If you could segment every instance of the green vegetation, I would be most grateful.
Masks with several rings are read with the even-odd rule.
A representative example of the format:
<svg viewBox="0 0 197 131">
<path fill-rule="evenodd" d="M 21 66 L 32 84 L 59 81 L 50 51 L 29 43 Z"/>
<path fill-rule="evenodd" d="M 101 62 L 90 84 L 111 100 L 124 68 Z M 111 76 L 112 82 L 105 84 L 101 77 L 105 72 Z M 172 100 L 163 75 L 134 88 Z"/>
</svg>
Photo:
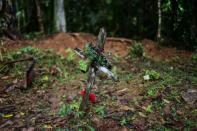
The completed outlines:
<svg viewBox="0 0 197 131">
<path fill-rule="evenodd" d="M 197 62 L 197 51 L 194 53 L 193 53 L 192 57 L 192 61 Z"/>
<path fill-rule="evenodd" d="M 105 109 L 104 111 L 105 107 L 103 106 L 100 106 L 96 107 L 96 111 L 95 109 L 96 114 L 103 116 L 104 116 L 105 112 Z"/>
<path fill-rule="evenodd" d="M 136 0 L 132 1 L 128 0 L 123 1 L 119 0 L 114 1 L 112 0 L 94 1 L 93 3 L 91 0 L 81 1 L 75 1 L 71 0 L 63 1 L 44 0 L 40 1 L 34 0 L 30 0 L 26 1 L 14 1 L 8 2 L 12 12 L 8 10 L 2 9 L 1 27 L 0 33 L 1 35 L 4 33 L 3 29 L 7 27 L 10 23 L 9 28 L 15 28 L 11 30 L 19 29 L 19 32 L 23 33 L 25 38 L 31 39 L 38 38 L 44 34 L 51 34 L 58 31 L 79 32 L 90 32 L 95 34 L 99 31 L 100 25 L 106 26 L 109 36 L 114 36 L 130 38 L 134 39 L 139 40 L 146 38 L 154 40 L 158 37 L 158 33 L 161 34 L 161 40 L 162 44 L 169 46 L 173 46 L 184 49 L 194 50 L 197 42 L 196 35 L 196 21 L 197 16 L 193 15 L 196 11 L 196 2 L 197 1 L 193 0 L 186 4 L 184 0 L 175 1 L 169 0 L 159 1 L 142 1 Z M 56 25 L 58 20 L 57 17 L 57 13 L 61 14 L 65 14 L 66 17 L 62 16 L 63 15 L 59 16 L 61 20 L 68 24 L 62 25 L 63 30 L 57 29 Z M 15 35 L 20 34 L 13 31 L 9 30 L 9 33 L 13 33 Z M 13 15 L 12 20 L 10 17 L 6 18 L 7 14 Z M 161 19 L 161 23 L 158 27 L 159 19 Z M 58 12 L 58 8 L 62 8 L 60 12 Z M 158 15 L 159 10 L 161 11 L 161 15 Z M 9 20 L 6 25 L 6 21 Z M 60 4 L 56 3 L 60 2 Z"/>
<path fill-rule="evenodd" d="M 31 32 L 26 34 L 25 33 L 24 38 L 27 39 L 36 40 L 41 38 L 45 36 L 44 35 L 42 32 Z"/>
<path fill-rule="evenodd" d="M 112 71 L 119 76 L 121 82 L 113 83 L 109 80 L 102 81 L 99 75 L 97 89 L 93 91 L 96 94 L 98 101 L 90 106 L 90 110 L 87 112 L 78 111 L 82 98 L 77 92 L 80 92 L 87 85 L 83 82 L 86 80 L 85 74 L 81 73 L 81 70 L 85 71 L 87 64 L 85 61 L 79 62 L 75 57 L 71 49 L 66 50 L 67 52 L 67 57 L 61 56 L 56 54 L 50 50 L 43 50 L 29 46 L 10 53 L 2 55 L 5 61 L 16 60 L 32 56 L 36 59 L 36 64 L 35 71 L 37 75 L 33 87 L 25 92 L 17 93 L 16 101 L 24 100 L 23 96 L 26 98 L 30 97 L 37 100 L 31 102 L 35 105 L 34 110 L 40 112 L 44 116 L 55 116 L 49 120 L 54 122 L 51 124 L 40 123 L 35 125 L 35 126 L 47 129 L 54 129 L 61 130 L 65 129 L 88 130 L 97 130 L 96 125 L 104 125 L 104 122 L 109 121 L 115 121 L 116 126 L 137 129 L 131 125 L 136 125 L 142 121 L 146 122 L 139 128 L 146 129 L 154 129 L 152 130 L 162 129 L 166 130 L 171 129 L 178 130 L 180 125 L 184 129 L 189 130 L 195 128 L 195 108 L 189 105 L 181 98 L 181 93 L 189 87 L 184 86 L 188 79 L 191 82 L 190 87 L 197 87 L 196 75 L 195 66 L 191 66 L 189 70 L 182 70 L 183 67 L 173 67 L 167 63 L 155 62 L 149 59 L 133 59 L 131 64 L 128 60 L 126 63 L 122 64 L 125 59 L 112 59 L 112 63 L 116 63 Z M 1 69 L 0 80 L 4 79 L 4 85 L 17 80 L 22 82 L 25 72 L 29 64 L 28 62 L 23 62 L 19 64 L 17 63 L 11 66 L 6 66 L 8 73 L 5 69 Z M 29 104 L 25 105 L 21 105 L 19 113 L 25 118 L 31 114 L 29 112 L 24 112 Z M 2 119 L 9 119 L 14 118 L 15 114 L 12 112 L 8 113 L 0 112 Z M 51 112 L 51 107 L 56 101 L 52 102 L 53 99 L 60 97 L 58 107 L 55 112 Z M 59 126 L 58 124 L 60 120 L 65 121 L 64 126 Z M 149 80 L 145 81 L 141 78 L 145 76 L 149 76 Z M 130 71 L 128 67 L 132 64 L 132 65 L 134 71 Z M 6 79 L 3 77 L 11 75 L 11 78 Z M 182 124 L 176 125 L 178 120 Z M 192 61 L 185 61 L 190 64 Z M 148 123 L 149 127 L 145 127 Z M 50 105 L 48 102 L 50 99 Z"/>
<path fill-rule="evenodd" d="M 144 49 L 141 43 L 134 43 L 134 45 L 129 48 L 129 50 L 128 54 L 129 58 L 143 57 L 144 57 Z"/>
<path fill-rule="evenodd" d="M 84 61 L 85 60 L 80 60 L 79 62 L 79 66 L 80 70 L 85 71 L 83 72 L 87 72 L 88 68 L 88 62 Z"/>
<path fill-rule="evenodd" d="M 154 70 L 146 70 L 145 72 L 145 76 L 149 78 L 151 80 L 158 80 L 160 77 L 160 73 Z"/>
<path fill-rule="evenodd" d="M 0 130 L 50 130 L 65 131 L 76 130 L 80 131 L 109 130 L 159 130 L 163 131 L 180 130 L 188 131 L 196 129 L 196 125 L 197 111 L 196 107 L 197 97 L 197 52 L 196 48 L 197 40 L 197 18 L 196 11 L 197 0 L 183 1 L 185 0 L 158 0 L 154 1 L 142 0 L 105 0 L 99 1 L 83 0 L 0 0 Z M 91 35 L 97 33 L 101 25 L 107 30 L 107 45 L 105 50 L 115 53 L 108 56 L 99 49 L 91 44 L 98 40 L 97 44 L 105 40 L 105 33 L 101 31 L 103 34 L 97 38 Z M 114 83 L 107 75 L 101 73 L 95 68 L 94 73 L 87 75 L 89 66 L 96 67 L 98 65 L 108 67 L 120 80 Z M 84 55 L 89 60 L 80 60 L 71 47 L 77 46 L 79 48 L 84 45 L 85 40 L 87 43 L 84 49 Z M 181 51 L 177 49 L 191 50 L 196 52 Z M 88 101 L 84 105 L 82 100 Z M 88 85 L 93 85 L 87 90 Z M 85 93 L 90 93 L 91 95 L 84 95 Z M 106 73 L 105 68 L 101 68 Z M 81 109 L 83 106 L 88 108 Z M 35 68 L 33 63 L 35 59 Z M 157 42 L 150 41 L 157 40 Z"/>
<path fill-rule="evenodd" d="M 81 115 L 82 117 L 83 112 L 80 112 L 79 109 L 80 103 L 76 101 L 71 102 L 73 103 L 65 104 L 61 105 L 61 106 L 58 112 L 58 115 L 62 117 L 65 117 L 69 115 L 73 114 L 76 116 L 74 117 L 80 118 Z"/>
<path fill-rule="evenodd" d="M 76 58 L 76 54 L 75 53 L 72 49 L 69 48 L 65 50 L 67 54 L 67 58 L 66 56 L 67 61 L 71 62 L 72 61 Z"/>
<path fill-rule="evenodd" d="M 77 67 L 77 63 L 75 62 L 76 63 L 70 62 L 74 60 L 74 56 L 73 55 L 69 55 L 71 56 L 65 58 L 61 56 L 56 54 L 53 51 L 49 50 L 45 51 L 30 46 L 23 48 L 15 52 L 8 53 L 2 57 L 6 61 L 10 61 L 17 60 L 28 57 L 34 57 L 34 58 L 36 61 L 36 70 L 42 70 L 41 74 L 36 77 L 36 83 L 40 85 L 39 86 L 47 87 L 51 84 L 50 79 L 52 78 L 51 75 L 55 75 L 55 79 L 63 83 L 65 83 L 65 81 L 70 79 L 74 79 L 74 75 L 70 76 L 70 74 L 76 74 L 74 73 L 81 71 L 79 70 L 74 70 L 70 68 L 70 66 Z M 2 67 L 1 71 L 2 70 L 1 75 L 0 73 L 1 78 L 8 70 L 11 74 L 19 75 L 22 79 L 24 76 L 23 76 L 26 72 L 26 68 L 28 67 L 29 63 L 27 62 L 24 62 L 20 63 L 16 63 L 13 65 L 12 66 L 8 65 L 6 67 Z M 3 68 L 8 68 L 6 69 L 3 70 Z"/>
</svg>

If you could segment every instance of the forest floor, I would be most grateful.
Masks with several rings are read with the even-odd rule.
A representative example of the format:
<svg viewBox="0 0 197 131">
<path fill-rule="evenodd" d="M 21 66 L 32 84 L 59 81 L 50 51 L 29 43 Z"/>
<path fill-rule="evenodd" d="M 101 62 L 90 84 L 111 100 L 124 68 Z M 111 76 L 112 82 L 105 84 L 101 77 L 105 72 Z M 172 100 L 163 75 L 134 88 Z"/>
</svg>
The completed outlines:
<svg viewBox="0 0 197 131">
<path fill-rule="evenodd" d="M 112 70 L 119 78 L 119 82 L 114 82 L 109 79 L 103 74 L 99 75 L 96 80 L 96 84 L 93 90 L 97 98 L 96 103 L 91 104 L 90 110 L 85 117 L 81 117 L 81 113 L 79 109 L 81 98 L 80 93 L 86 86 L 87 73 L 82 73 L 78 63 L 80 58 L 74 55 L 71 49 L 76 47 L 83 48 L 87 42 L 95 42 L 96 37 L 90 34 L 80 33 L 60 33 L 55 35 L 46 37 L 38 40 L 28 40 L 16 41 L 4 40 L 4 46 L 0 48 L 3 52 L 3 60 L 8 61 L 20 59 L 32 56 L 36 59 L 35 71 L 36 75 L 33 87 L 29 89 L 24 89 L 25 85 L 25 73 L 30 63 L 26 62 L 5 67 L 0 69 L 0 129 L 11 129 L 36 130 L 44 128 L 46 129 L 59 130 L 67 129 L 72 130 L 111 130 L 115 131 L 140 130 L 145 130 L 149 129 L 162 130 L 172 129 L 177 130 L 197 130 L 197 69 L 196 62 L 191 59 L 192 53 L 171 48 L 163 47 L 159 46 L 151 40 L 145 39 L 141 41 L 145 54 L 143 58 L 128 58 L 129 49 L 136 41 L 122 38 L 107 38 L 107 42 L 105 48 L 106 53 L 111 51 L 112 55 L 108 57 L 114 66 Z M 149 75 L 150 79 L 145 79 L 147 75 Z"/>
</svg>

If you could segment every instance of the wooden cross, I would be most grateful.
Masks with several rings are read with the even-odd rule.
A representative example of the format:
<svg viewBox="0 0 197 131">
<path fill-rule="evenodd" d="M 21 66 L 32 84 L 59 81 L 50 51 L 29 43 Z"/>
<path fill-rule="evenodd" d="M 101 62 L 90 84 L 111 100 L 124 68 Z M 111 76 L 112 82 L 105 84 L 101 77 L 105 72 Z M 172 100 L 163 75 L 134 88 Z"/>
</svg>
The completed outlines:
<svg viewBox="0 0 197 131">
<path fill-rule="evenodd" d="M 85 47 L 83 52 L 81 49 L 77 48 L 74 49 L 77 54 L 82 58 L 84 59 L 88 59 L 89 60 L 88 73 L 88 81 L 87 79 L 88 86 L 85 90 L 85 94 L 83 98 L 82 102 L 80 106 L 80 110 L 82 111 L 86 111 L 88 109 L 89 105 L 89 96 L 95 82 L 95 79 L 98 71 L 102 72 L 108 75 L 112 80 L 117 81 L 118 81 L 118 78 L 110 71 L 112 67 L 112 66 L 108 59 L 105 57 L 104 52 L 104 46 L 106 39 L 106 32 L 104 28 L 101 28 L 99 34 L 98 33 L 98 38 L 97 42 L 95 46 L 91 43 L 88 43 Z"/>
</svg>

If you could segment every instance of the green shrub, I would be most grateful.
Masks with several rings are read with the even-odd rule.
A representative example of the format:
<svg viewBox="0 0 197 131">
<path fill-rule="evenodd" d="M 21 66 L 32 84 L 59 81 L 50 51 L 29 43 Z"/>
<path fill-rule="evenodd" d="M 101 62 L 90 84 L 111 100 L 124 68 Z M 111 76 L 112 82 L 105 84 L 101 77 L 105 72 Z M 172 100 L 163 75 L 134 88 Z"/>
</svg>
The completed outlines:
<svg viewBox="0 0 197 131">
<path fill-rule="evenodd" d="M 62 104 L 58 112 L 58 115 L 61 117 L 65 117 L 67 115 L 71 115 L 69 114 L 74 113 L 74 115 L 78 115 L 76 116 L 82 115 L 77 113 L 83 113 L 79 111 L 80 104 L 78 103 L 80 102 L 74 101 L 72 103 L 68 104 Z"/>
<path fill-rule="evenodd" d="M 38 39 L 42 38 L 44 35 L 42 32 L 32 32 L 27 34 L 26 34 L 23 36 L 27 39 L 35 40 Z"/>
<path fill-rule="evenodd" d="M 151 98 L 155 98 L 156 97 L 159 90 L 159 88 L 152 86 L 154 87 L 149 87 L 148 91 L 147 92 L 148 96 L 153 97 Z"/>
<path fill-rule="evenodd" d="M 144 49 L 141 43 L 134 43 L 134 45 L 129 48 L 129 52 L 128 55 L 130 58 L 143 57 L 144 55 Z"/>
<path fill-rule="evenodd" d="M 193 52 L 192 59 L 191 57 L 192 61 L 197 62 L 197 50 L 194 54 Z"/>
</svg>

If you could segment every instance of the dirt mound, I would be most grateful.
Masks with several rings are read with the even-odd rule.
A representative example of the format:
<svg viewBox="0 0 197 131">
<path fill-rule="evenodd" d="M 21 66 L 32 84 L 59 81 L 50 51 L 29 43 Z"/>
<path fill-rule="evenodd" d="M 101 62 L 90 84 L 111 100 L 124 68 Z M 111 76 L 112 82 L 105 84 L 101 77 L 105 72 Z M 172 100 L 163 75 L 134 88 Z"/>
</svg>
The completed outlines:
<svg viewBox="0 0 197 131">
<path fill-rule="evenodd" d="M 65 54 L 65 48 L 74 48 L 76 47 L 83 48 L 86 43 L 91 42 L 95 43 L 96 41 L 96 37 L 90 34 L 82 33 L 59 33 L 59 34 L 49 37 L 46 39 L 39 41 L 38 44 L 35 44 L 36 47 L 40 48 L 49 49 L 53 49 L 58 52 L 62 54 Z M 107 40 L 105 46 L 105 50 L 108 52 L 122 56 L 128 55 L 127 54 L 128 48 L 132 43 L 132 41 L 127 39 L 115 38 L 107 38 Z"/>
<path fill-rule="evenodd" d="M 11 41 L 9 40 L 5 41 L 5 44 L 8 49 L 11 50 L 19 48 L 30 45 L 32 45 L 39 48 L 46 49 L 52 49 L 58 53 L 59 54 L 61 54 L 66 55 L 65 48 L 73 48 L 77 47 L 79 48 L 83 48 L 86 43 L 91 42 L 95 43 L 97 38 L 94 35 L 86 33 L 59 33 L 54 35 L 53 35 L 43 39 L 36 41 L 27 40 L 19 41 Z M 158 46 L 159 45 L 151 40 L 145 39 L 141 41 L 145 49 L 145 52 L 146 56 L 151 58 L 157 61 L 161 60 L 161 61 L 165 60 L 166 61 L 170 60 L 171 58 L 175 58 L 179 57 L 184 58 L 190 58 L 192 53 L 187 51 L 179 50 L 175 48 L 171 48 Z M 105 50 L 114 54 L 116 54 L 123 57 L 127 55 L 128 53 L 128 49 L 132 44 L 134 41 L 129 39 L 121 38 L 108 37 L 105 46 Z"/>
<path fill-rule="evenodd" d="M 76 47 L 83 48 L 86 43 L 91 42 L 95 43 L 96 41 L 96 37 L 93 35 L 86 33 L 60 33 L 55 35 L 39 41 L 38 44 L 35 44 L 36 47 L 47 49 L 53 49 L 59 53 L 64 54 L 65 54 L 65 48 L 74 48 Z M 176 48 L 172 48 L 157 46 L 159 45 L 151 40 L 145 39 L 141 41 L 144 46 L 146 55 L 156 60 L 163 60 L 167 61 L 171 58 L 179 56 L 178 57 L 188 58 L 191 57 L 191 52 L 184 51 L 182 50 L 177 50 Z M 129 39 L 122 38 L 118 38 L 108 37 L 105 46 L 105 50 L 108 52 L 119 55 L 123 57 L 127 55 L 128 53 L 128 48 L 132 45 L 133 41 Z"/>
</svg>

